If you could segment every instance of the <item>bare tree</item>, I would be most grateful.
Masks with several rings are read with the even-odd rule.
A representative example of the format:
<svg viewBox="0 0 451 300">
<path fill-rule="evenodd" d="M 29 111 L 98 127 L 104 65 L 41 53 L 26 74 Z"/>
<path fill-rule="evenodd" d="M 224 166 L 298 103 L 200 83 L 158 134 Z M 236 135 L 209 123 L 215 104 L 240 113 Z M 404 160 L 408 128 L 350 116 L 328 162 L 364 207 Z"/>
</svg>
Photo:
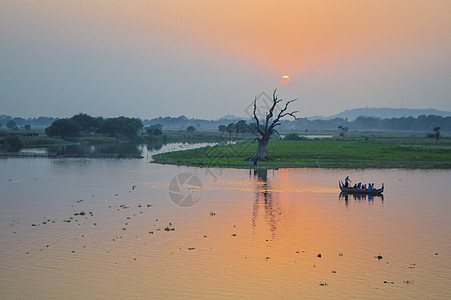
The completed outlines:
<svg viewBox="0 0 451 300">
<path fill-rule="evenodd" d="M 253 158 L 259 160 L 267 160 L 268 158 L 267 147 L 273 133 L 278 133 L 276 134 L 280 136 L 275 127 L 281 124 L 279 121 L 286 116 L 292 116 L 295 120 L 297 119 L 295 115 L 298 111 L 287 112 L 288 106 L 291 103 L 297 100 L 297 99 L 290 100 L 286 102 L 284 107 L 276 115 L 275 110 L 277 104 L 283 101 L 283 99 L 278 99 L 276 93 L 277 89 L 275 89 L 273 93 L 272 105 L 264 118 L 261 123 L 256 114 L 257 104 L 257 98 L 255 98 L 254 103 L 253 115 L 256 122 L 256 128 L 258 133 L 260 137 L 255 139 L 258 141 L 258 146 L 257 151 Z"/>
</svg>

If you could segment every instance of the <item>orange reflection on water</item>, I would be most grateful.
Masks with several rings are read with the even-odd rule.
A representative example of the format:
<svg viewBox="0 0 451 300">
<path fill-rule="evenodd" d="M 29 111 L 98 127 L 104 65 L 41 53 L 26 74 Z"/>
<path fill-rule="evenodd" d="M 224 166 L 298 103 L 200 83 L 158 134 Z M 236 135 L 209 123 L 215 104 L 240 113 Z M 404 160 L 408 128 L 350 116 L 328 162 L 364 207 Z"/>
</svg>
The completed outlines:
<svg viewBox="0 0 451 300">
<path fill-rule="evenodd" d="M 55 299 L 70 295 L 85 298 L 293 298 L 445 298 L 450 295 L 451 246 L 449 240 L 450 224 L 446 194 L 437 192 L 433 201 L 424 207 L 424 193 L 409 193 L 419 179 L 433 188 L 444 184 L 450 173 L 407 172 L 394 170 L 338 171 L 316 169 L 246 170 L 226 170 L 214 181 L 202 176 L 205 170 L 152 165 L 153 173 L 143 166 L 141 171 L 130 163 L 117 164 L 113 161 L 102 164 L 112 185 L 97 188 L 97 182 L 92 183 L 97 193 L 84 202 L 65 206 L 51 201 L 57 189 L 71 178 L 64 169 L 72 169 L 72 165 L 60 165 L 61 172 L 48 174 L 48 179 L 28 186 L 29 198 L 45 193 L 39 204 L 40 209 L 59 222 L 33 227 L 23 215 L 14 227 L 3 221 L 9 217 L 2 213 L 0 234 L 1 266 L 5 271 L 0 282 L 0 298 L 36 298 Z M 348 172 L 352 178 L 380 178 L 387 182 L 397 180 L 400 196 L 388 190 L 384 203 L 379 199 L 340 200 L 336 181 Z M 204 183 L 204 196 L 196 206 L 185 208 L 176 207 L 167 197 L 167 183 L 175 172 L 195 171 Z M 53 216 L 60 212 L 66 217 L 81 206 L 95 216 L 66 223 Z M 110 190 L 119 188 L 132 169 L 140 181 L 136 189 L 129 191 L 131 184 L 127 182 L 117 198 Z M 86 187 L 81 185 L 66 185 L 63 190 L 68 197 L 81 194 Z M 7 183 L 9 187 L 35 181 L 27 171 L 18 182 L 0 181 L 1 188 Z M 164 231 L 170 222 L 175 231 Z M 92 172 L 97 176 L 99 168 L 92 167 Z M 119 205 L 124 203 L 129 207 L 123 210 Z M 172 171 L 164 180 L 166 170 Z M 151 207 L 139 205 L 151 202 Z"/>
</svg>

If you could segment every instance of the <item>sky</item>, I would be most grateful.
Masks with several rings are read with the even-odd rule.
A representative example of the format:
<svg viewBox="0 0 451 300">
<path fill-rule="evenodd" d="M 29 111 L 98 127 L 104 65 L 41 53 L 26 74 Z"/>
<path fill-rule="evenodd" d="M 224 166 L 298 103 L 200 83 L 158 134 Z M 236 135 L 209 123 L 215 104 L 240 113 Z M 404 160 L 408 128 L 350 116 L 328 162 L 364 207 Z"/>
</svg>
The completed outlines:
<svg viewBox="0 0 451 300">
<path fill-rule="evenodd" d="M 27 117 L 49 116 L 68 117 L 81 112 L 103 117 L 124 116 L 146 118 L 184 115 L 191 118 L 216 119 L 228 114 L 246 117 L 246 109 L 261 92 L 271 93 L 276 87 L 279 98 L 289 100 L 297 98 L 291 107 L 299 117 L 336 114 L 346 109 L 365 107 L 433 108 L 451 111 L 451 0 L 330 0 L 235 1 L 195 0 L 174 1 L 62 0 L 17 1 L 0 0 L 0 114 Z M 286 74 L 291 80 L 283 85 L 281 78 Z"/>
</svg>

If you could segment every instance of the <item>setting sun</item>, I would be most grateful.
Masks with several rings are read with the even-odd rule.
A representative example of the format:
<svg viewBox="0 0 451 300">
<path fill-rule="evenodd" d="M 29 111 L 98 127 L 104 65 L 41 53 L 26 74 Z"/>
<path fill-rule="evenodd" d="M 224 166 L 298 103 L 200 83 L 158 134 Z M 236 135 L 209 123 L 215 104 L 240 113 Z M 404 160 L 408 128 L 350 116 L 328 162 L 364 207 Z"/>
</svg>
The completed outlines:
<svg viewBox="0 0 451 300">
<path fill-rule="evenodd" d="M 281 80 L 283 84 L 287 84 L 290 80 L 290 77 L 287 75 L 283 75 L 285 76 L 282 76 Z"/>
</svg>

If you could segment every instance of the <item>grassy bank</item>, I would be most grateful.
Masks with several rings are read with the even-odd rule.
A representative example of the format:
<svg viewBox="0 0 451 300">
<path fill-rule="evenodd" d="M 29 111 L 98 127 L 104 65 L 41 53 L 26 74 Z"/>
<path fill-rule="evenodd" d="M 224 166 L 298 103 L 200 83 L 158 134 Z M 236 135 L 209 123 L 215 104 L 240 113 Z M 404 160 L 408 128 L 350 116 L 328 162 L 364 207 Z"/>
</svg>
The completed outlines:
<svg viewBox="0 0 451 300">
<path fill-rule="evenodd" d="M 428 143 L 408 143 L 404 138 L 402 144 L 375 139 L 371 140 L 346 140 L 325 139 L 321 140 L 308 140 L 296 141 L 272 140 L 267 148 L 271 160 L 258 162 L 258 167 L 274 168 L 285 167 L 314 167 L 337 168 L 451 168 L 451 144 L 447 143 L 432 144 Z M 218 146 L 160 154 L 153 157 L 155 163 L 208 167 L 206 166 L 245 168 L 249 167 L 248 159 L 256 152 L 257 143 L 243 142 L 235 145 Z"/>
</svg>

